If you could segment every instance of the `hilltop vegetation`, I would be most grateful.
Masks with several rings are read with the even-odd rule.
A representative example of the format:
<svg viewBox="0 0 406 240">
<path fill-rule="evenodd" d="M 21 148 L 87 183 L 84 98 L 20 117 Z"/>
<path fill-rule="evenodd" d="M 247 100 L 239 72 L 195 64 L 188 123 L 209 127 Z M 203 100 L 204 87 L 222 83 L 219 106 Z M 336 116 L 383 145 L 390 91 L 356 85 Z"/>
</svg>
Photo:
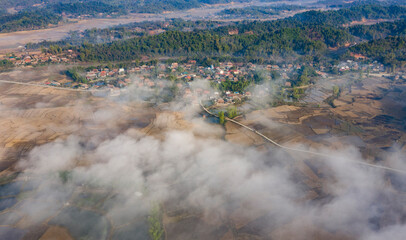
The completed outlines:
<svg viewBox="0 0 406 240">
<path fill-rule="evenodd" d="M 14 1 L 8 0 L 3 0 L 0 12 L 1 22 L 1 27 L 0 32 L 8 32 L 24 30 L 30 30 L 43 28 L 51 24 L 56 24 L 63 19 L 60 17 L 65 14 L 71 17 L 111 17 L 123 15 L 129 12 L 148 13 L 156 13 L 160 12 L 187 9 L 201 6 L 205 4 L 225 3 L 230 1 L 228 0 L 165 0 L 167 1 L 155 0 L 147 1 L 139 0 L 135 1 L 131 0 L 101 0 L 97 1 L 93 0 L 88 1 L 70 0 L 18 0 Z M 18 12 L 14 14 L 7 14 L 6 8 L 13 8 Z"/>
<path fill-rule="evenodd" d="M 351 32 L 355 32 L 355 29 L 349 30 L 348 28 L 333 26 L 332 19 L 342 19 L 343 23 L 358 19 L 363 16 L 374 18 L 386 16 L 391 12 L 391 16 L 398 17 L 406 13 L 406 8 L 397 6 L 386 6 L 369 5 L 334 11 L 311 11 L 295 15 L 294 17 L 276 21 L 264 22 L 259 21 L 216 28 L 211 30 L 196 30 L 191 32 L 173 31 L 167 31 L 159 35 L 138 37 L 106 44 L 84 44 L 78 47 L 64 46 L 78 52 L 80 61 L 118 61 L 139 59 L 141 55 L 160 56 L 180 56 L 184 55 L 196 57 L 217 57 L 226 55 L 237 57 L 243 56 L 248 59 L 257 58 L 268 58 L 272 56 L 297 55 L 307 55 L 320 58 L 328 47 L 339 47 L 355 40 Z M 399 21 L 393 24 L 401 26 L 405 22 Z M 395 25 L 387 25 L 388 32 L 390 27 Z M 357 37 L 365 37 L 360 33 Z M 357 15 L 357 11 L 363 13 Z M 373 31 L 371 26 L 369 32 Z"/>
<path fill-rule="evenodd" d="M 386 65 L 400 66 L 404 60 L 397 55 L 403 53 L 401 43 L 396 44 L 391 37 L 405 34 L 405 20 L 392 21 L 369 26 L 359 26 L 345 27 L 344 24 L 363 19 L 377 19 L 382 18 L 397 19 L 405 17 L 406 8 L 401 6 L 359 5 L 350 8 L 326 11 L 308 11 L 285 19 L 274 21 L 257 21 L 245 23 L 237 23 L 215 28 L 219 23 L 202 21 L 196 22 L 177 20 L 167 23 L 137 23 L 130 25 L 101 30 L 93 29 L 81 33 L 79 37 L 71 34 L 72 38 L 55 43 L 49 42 L 28 47 L 48 46 L 48 52 L 55 54 L 55 48 L 60 52 L 70 49 L 76 52 L 80 61 L 95 61 L 100 62 L 140 60 L 144 55 L 155 58 L 163 56 L 168 57 L 188 57 L 204 61 L 204 59 L 226 59 L 239 58 L 245 61 L 272 61 L 276 58 L 292 57 L 298 59 L 302 58 L 306 61 L 320 62 L 349 57 L 349 52 L 342 51 L 338 54 L 330 54 L 329 49 L 339 48 L 368 40 L 386 38 L 378 42 L 370 42 L 371 46 L 364 43 L 348 49 L 352 52 L 363 54 L 371 58 L 383 61 Z M 148 29 L 165 29 L 163 33 L 155 35 L 145 34 Z M 382 45 L 383 50 L 372 53 L 377 44 Z M 110 42 L 112 38 L 122 40 Z M 139 32 L 140 27 L 145 32 Z M 338 27 L 336 22 L 341 23 Z M 183 30 L 185 28 L 194 30 Z M 400 39 L 395 39 L 397 43 Z"/>
<path fill-rule="evenodd" d="M 76 9 L 82 12 L 87 12 L 84 14 L 92 14 L 90 12 L 104 13 L 109 11 L 113 12 L 124 9 L 134 12 L 140 12 L 155 13 L 165 11 L 169 11 L 193 8 L 199 7 L 205 4 L 227 3 L 232 1 L 230 0 L 167 0 L 163 1 L 159 0 L 151 0 L 147 1 L 141 0 L 101 0 L 97 1 L 91 0 L 92 1 L 69 0 L 3 0 L 2 3 L 5 8 L 13 8 L 24 9 L 31 8 L 35 5 L 42 5 L 39 7 L 48 7 L 56 9 L 58 11 L 68 11 L 74 13 L 73 10 Z M 91 9 L 91 6 L 94 6 L 99 3 L 99 8 L 95 8 Z M 110 6 L 111 10 L 104 7 L 105 6 Z M 248 0 L 239 0 L 242 2 Z"/>
<path fill-rule="evenodd" d="M 38 29 L 47 27 L 51 24 L 57 24 L 61 19 L 61 17 L 53 13 L 46 11 L 27 11 L 14 14 L 7 14 L 0 17 L 0 32 L 20 31 L 21 30 Z"/>
<path fill-rule="evenodd" d="M 370 4 L 389 5 L 405 5 L 405 1 L 403 0 L 357 0 L 353 1 L 343 0 L 320 0 L 316 3 L 319 4 L 326 4 L 327 6 L 334 7 L 351 7 L 361 5 Z"/>
<path fill-rule="evenodd" d="M 93 0 L 87 1 L 49 0 L 45 1 L 27 0 L 19 0 L 15 2 L 6 0 L 4 6 L 17 8 L 22 10 L 15 14 L 10 14 L 0 13 L 3 25 L 0 31 L 5 32 L 43 28 L 50 24 L 55 24 L 62 20 L 62 14 L 73 17 L 83 16 L 92 17 L 111 17 L 123 15 L 129 12 L 150 13 L 187 9 L 201 6 L 204 4 L 213 4 L 230 2 L 230 0 L 174 0 L 162 1 L 158 0 L 144 1 L 117 0 L 109 1 L 105 0 L 97 1 Z M 385 6 L 378 4 L 367 4 L 341 9 L 337 11 L 311 11 L 298 14 L 293 17 L 286 19 L 285 23 L 286 27 L 296 27 L 303 24 L 330 25 L 336 27 L 337 24 L 346 24 L 364 19 L 377 19 L 381 18 L 390 19 L 394 19 L 401 18 L 406 16 L 406 8 L 401 6 L 391 5 Z M 236 17 L 247 14 L 258 18 L 262 18 L 268 15 L 276 14 L 284 10 L 294 10 L 301 9 L 301 6 L 289 5 L 279 5 L 267 8 L 259 7 L 251 7 L 240 9 L 226 9 L 221 13 L 231 17 Z"/>
<path fill-rule="evenodd" d="M 395 5 L 385 6 L 377 5 L 371 4 L 373 5 L 365 5 L 355 6 L 350 8 L 346 8 L 335 11 L 310 11 L 295 15 L 293 18 L 299 21 L 304 23 L 315 24 L 324 24 L 336 26 L 339 25 L 347 24 L 353 21 L 360 21 L 363 19 L 389 19 L 400 18 L 406 16 L 406 7 Z"/>
<path fill-rule="evenodd" d="M 189 32 L 171 31 L 166 32 L 159 35 L 131 39 L 123 41 L 114 42 L 110 44 L 92 45 L 86 44 L 74 49 L 80 53 L 80 59 L 87 61 L 131 60 L 136 58 L 143 54 L 174 56 L 185 55 L 214 55 L 229 54 L 237 56 L 257 57 L 259 56 L 268 57 L 273 54 L 291 54 L 295 52 L 299 54 L 309 54 L 322 51 L 326 49 L 326 45 L 320 41 L 311 39 L 305 35 L 306 31 L 299 28 L 288 28 L 284 29 L 279 29 L 269 33 L 254 35 L 245 34 L 232 36 L 224 35 L 220 35 L 210 31 Z"/>
<path fill-rule="evenodd" d="M 350 50 L 367 56 L 379 60 L 385 64 L 390 65 L 394 68 L 399 67 L 404 67 L 406 63 L 406 37 L 402 36 L 403 37 L 389 37 L 382 39 L 373 40 L 369 42 L 360 44 L 353 46 Z"/>
<path fill-rule="evenodd" d="M 406 21 L 404 20 L 399 20 L 401 21 L 389 22 L 384 22 L 373 25 L 356 25 L 349 28 L 350 33 L 358 37 L 365 38 L 363 39 L 370 40 L 384 38 L 388 36 L 401 36 L 406 35 Z"/>
</svg>

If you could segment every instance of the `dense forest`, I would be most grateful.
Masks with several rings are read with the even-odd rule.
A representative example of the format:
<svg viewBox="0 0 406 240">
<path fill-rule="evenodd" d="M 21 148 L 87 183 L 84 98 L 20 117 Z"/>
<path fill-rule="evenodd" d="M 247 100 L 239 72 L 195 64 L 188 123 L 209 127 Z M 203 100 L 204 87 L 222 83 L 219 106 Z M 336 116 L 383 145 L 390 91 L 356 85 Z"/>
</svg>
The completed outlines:
<svg viewBox="0 0 406 240">
<path fill-rule="evenodd" d="M 401 21 L 389 22 L 384 22 L 373 25 L 356 25 L 349 28 L 350 33 L 355 36 L 360 37 L 367 40 L 371 40 L 375 39 L 384 38 L 388 36 L 401 36 L 406 35 L 406 20 L 399 20 Z"/>
<path fill-rule="evenodd" d="M 319 0 L 316 4 L 316 5 L 323 4 L 329 7 L 333 7 L 346 8 L 361 5 L 370 4 L 389 5 L 405 5 L 406 3 L 404 0 L 357 0 L 353 1 L 343 0 Z"/>
<path fill-rule="evenodd" d="M 14 31 L 34 29 L 38 29 L 47 27 L 51 24 L 57 24 L 61 19 L 61 17 L 53 13 L 46 11 L 27 11 L 14 14 L 7 14 L 0 17 L 0 32 L 9 32 Z"/>
<path fill-rule="evenodd" d="M 162 1 L 158 0 L 144 1 L 117 0 L 107 1 L 85 1 L 49 0 L 41 2 L 33 0 L 17 0 L 14 5 L 26 9 L 15 14 L 10 14 L 0 13 L 2 27 L 0 31 L 6 32 L 30 29 L 36 29 L 43 28 L 50 24 L 57 24 L 61 19 L 61 14 L 65 14 L 73 16 L 117 16 L 131 12 L 159 12 L 171 10 L 186 9 L 194 7 L 198 7 L 204 4 L 211 4 L 228 2 L 232 0 L 172 0 Z M 348 8 L 344 8 L 337 11 L 308 11 L 282 21 L 275 23 L 287 27 L 295 27 L 308 24 L 337 26 L 337 24 L 343 25 L 355 21 L 359 21 L 363 19 L 378 19 L 382 18 L 387 19 L 401 18 L 406 16 L 406 7 L 392 5 L 372 4 L 358 5 Z M 231 17 L 235 14 L 249 14 L 262 19 L 266 15 L 275 14 L 283 10 L 291 10 L 300 9 L 300 6 L 290 5 L 277 5 L 270 8 L 254 7 L 239 9 L 228 9 L 223 13 L 229 13 Z M 10 1 L 6 0 L 5 5 L 13 5 Z M 29 6 L 29 3 L 36 4 L 35 7 Z M 250 31 L 247 26 L 244 31 Z M 276 28 L 270 24 L 269 28 Z"/>
<path fill-rule="evenodd" d="M 211 56 L 226 54 L 237 56 L 256 57 L 270 57 L 271 55 L 300 54 L 307 54 L 320 53 L 327 49 L 326 43 L 330 42 L 334 45 L 337 38 L 328 36 L 331 32 L 335 36 L 341 36 L 346 35 L 345 32 L 340 33 L 336 32 L 341 30 L 333 30 L 321 27 L 317 29 L 287 28 L 278 29 L 272 32 L 253 35 L 249 34 L 233 35 L 235 36 L 217 34 L 210 31 L 187 32 L 175 31 L 170 31 L 154 36 L 149 36 L 114 42 L 110 44 L 93 45 L 87 44 L 74 48 L 79 54 L 80 60 L 87 61 L 129 60 L 137 58 L 144 54 L 149 55 L 182 56 L 180 55 L 197 56 L 202 56 L 206 55 Z M 321 39 L 313 39 L 308 34 L 313 35 L 315 30 L 319 30 L 318 34 Z"/>
<path fill-rule="evenodd" d="M 355 6 L 350 8 L 346 8 L 335 11 L 310 11 L 298 14 L 291 18 L 298 20 L 303 23 L 322 24 L 332 25 L 335 26 L 340 25 L 347 24 L 353 21 L 360 21 L 363 19 L 391 19 L 405 17 L 406 15 L 406 7 L 394 5 L 385 6 L 372 4 L 370 5 L 365 5 Z"/>
<path fill-rule="evenodd" d="M 193 8 L 194 7 L 199 7 L 205 4 L 225 3 L 231 0 L 165 0 L 167 1 L 155 0 L 146 1 L 140 0 L 136 1 L 130 0 L 94 0 L 86 1 L 64 0 L 3 0 L 0 12 L 1 22 L 1 32 L 6 32 L 37 29 L 43 28 L 50 24 L 56 24 L 62 20 L 61 15 L 64 14 L 75 17 L 82 16 L 94 17 L 119 16 L 130 12 L 153 13 Z M 6 8 L 13 8 L 19 12 L 13 14 L 7 14 Z"/>
<path fill-rule="evenodd" d="M 275 21 L 271 21 L 265 22 L 255 21 L 245 24 L 238 24 L 236 27 L 232 26 L 219 28 L 215 31 L 219 34 L 227 34 L 230 29 L 238 29 L 239 33 L 249 32 L 251 31 L 258 34 L 262 33 L 271 32 L 276 29 L 285 28 L 317 26 L 329 26 L 335 29 L 345 29 L 343 25 L 355 21 L 362 20 L 362 18 L 369 19 L 386 19 L 384 18 L 392 19 L 401 18 L 406 16 L 406 7 L 399 6 L 363 5 L 346 9 L 323 11 L 309 11 L 297 14 L 292 17 Z"/>
<path fill-rule="evenodd" d="M 70 43 L 66 40 L 58 43 L 46 42 L 42 46 L 49 47 L 48 52 L 55 53 L 69 49 L 76 51 L 80 61 L 97 61 L 101 62 L 116 61 L 129 61 L 139 59 L 146 55 L 152 57 L 168 56 L 173 57 L 188 57 L 198 59 L 226 59 L 239 58 L 247 61 L 251 59 L 272 59 L 276 57 L 283 58 L 287 56 L 317 62 L 332 56 L 328 48 L 334 49 L 350 44 L 362 43 L 350 48 L 350 51 L 363 54 L 393 66 L 400 66 L 404 60 L 399 54 L 403 54 L 401 38 L 391 38 L 391 36 L 403 35 L 405 31 L 405 20 L 370 25 L 346 27 L 332 24 L 336 20 L 343 24 L 364 17 L 368 19 L 385 18 L 402 18 L 406 12 L 406 8 L 398 6 L 362 5 L 336 11 L 311 11 L 298 14 L 290 18 L 267 22 L 259 21 L 230 24 L 226 26 L 214 27 L 220 23 L 202 21 L 196 22 L 177 20 L 154 23 L 135 23 L 130 26 L 122 26 L 103 30 L 93 29 L 81 33 L 78 41 Z M 166 31 L 156 35 L 145 34 L 148 29 L 162 28 Z M 81 42 L 80 38 L 94 40 L 98 37 L 107 40 L 101 43 L 91 41 Z M 381 42 L 361 43 L 368 40 L 384 38 Z M 378 45 L 382 45 L 383 51 L 370 52 Z M 335 58 L 350 55 L 343 50 L 339 55 L 335 54 Z M 121 39 L 109 43 L 108 39 Z M 140 28 L 143 32 L 139 32 Z"/>
<path fill-rule="evenodd" d="M 145 36 L 107 44 L 103 44 L 95 46 L 88 44 L 76 48 L 80 55 L 80 59 L 86 61 L 130 60 L 145 55 L 166 55 L 170 56 L 191 55 L 217 56 L 224 55 L 255 57 L 269 57 L 273 55 L 296 54 L 303 55 L 307 54 L 314 55 L 321 54 L 329 47 L 341 46 L 354 40 L 347 28 L 333 26 L 333 22 L 338 19 L 343 23 L 358 19 L 363 16 L 369 18 L 399 17 L 406 13 L 406 8 L 397 6 L 366 5 L 335 11 L 311 11 L 295 15 L 294 17 L 276 21 L 266 22 L 257 21 L 233 26 L 220 27 L 209 31 L 208 30 L 188 32 L 176 31 L 169 31 L 156 36 Z M 238 35 L 229 35 L 230 30 L 238 29 Z"/>
<path fill-rule="evenodd" d="M 396 37 L 386 37 L 388 38 L 374 40 L 351 47 L 350 50 L 378 60 L 383 63 L 392 66 L 393 68 L 400 67 L 404 67 L 406 64 L 406 37 L 402 36 Z"/>
<path fill-rule="evenodd" d="M 88 5 L 89 2 L 96 2 L 101 5 L 108 5 L 112 6 L 112 9 L 125 9 L 134 12 L 140 12 L 155 13 L 165 11 L 169 11 L 186 9 L 199 7 L 205 4 L 227 3 L 232 1 L 230 0 L 167 0 L 163 1 L 159 0 L 150 0 L 146 1 L 142 0 L 108 0 L 90 1 L 68 0 L 2 0 L 2 4 L 4 8 L 30 9 L 35 5 L 42 5 L 39 7 L 49 7 L 72 12 L 75 8 L 82 12 L 91 11 L 96 11 L 103 13 L 97 9 L 87 9 L 83 7 Z M 238 0 L 247 2 L 248 0 Z M 90 13 L 81 13 L 84 14 L 92 14 Z"/>
</svg>

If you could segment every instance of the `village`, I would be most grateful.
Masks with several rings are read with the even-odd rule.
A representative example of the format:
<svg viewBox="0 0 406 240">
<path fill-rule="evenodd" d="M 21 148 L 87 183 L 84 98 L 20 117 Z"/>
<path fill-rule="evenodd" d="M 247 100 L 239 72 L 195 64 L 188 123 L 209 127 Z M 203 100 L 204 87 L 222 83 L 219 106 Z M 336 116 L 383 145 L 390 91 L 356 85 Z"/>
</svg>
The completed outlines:
<svg viewBox="0 0 406 240">
<path fill-rule="evenodd" d="M 253 63 L 223 62 L 206 67 L 198 64 L 196 60 L 190 60 L 185 62 L 155 63 L 148 62 L 128 67 L 88 67 L 77 72 L 82 80 L 74 79 L 64 82 L 60 82 L 52 80 L 43 82 L 43 84 L 55 87 L 64 87 L 91 91 L 98 90 L 108 90 L 112 96 L 120 96 L 120 90 L 125 88 L 132 84 L 141 88 L 161 88 L 169 84 L 164 82 L 174 82 L 178 90 L 177 94 L 187 98 L 198 96 L 211 100 L 214 104 L 223 105 L 242 102 L 252 97 L 259 97 L 267 95 L 270 90 L 266 87 L 254 93 L 250 91 L 247 85 L 251 84 L 256 76 L 261 75 L 262 80 L 273 80 L 278 83 L 279 87 L 288 91 L 298 87 L 292 79 L 304 65 L 287 63 L 283 64 L 262 65 Z M 76 64 L 77 55 L 73 50 L 69 50 L 60 54 L 51 54 L 44 52 L 22 52 L 15 54 L 8 54 L 2 57 L 13 63 L 15 67 L 32 67 L 50 64 L 64 64 L 70 66 Z M 375 61 L 370 63 L 362 63 L 363 57 L 357 60 L 349 60 L 341 62 L 332 67 L 314 66 L 315 71 L 319 77 L 324 78 L 332 74 L 339 74 L 347 72 L 364 72 L 370 74 L 387 75 L 385 66 Z M 199 88 L 192 88 L 193 81 L 197 79 L 204 79 L 210 82 L 214 90 L 210 91 Z M 406 74 L 399 73 L 395 76 L 390 76 L 396 79 L 406 79 Z M 195 91 L 192 95 L 191 88 Z M 313 68 L 313 64 L 307 64 Z M 278 80 L 274 79 L 276 74 Z"/>
</svg>

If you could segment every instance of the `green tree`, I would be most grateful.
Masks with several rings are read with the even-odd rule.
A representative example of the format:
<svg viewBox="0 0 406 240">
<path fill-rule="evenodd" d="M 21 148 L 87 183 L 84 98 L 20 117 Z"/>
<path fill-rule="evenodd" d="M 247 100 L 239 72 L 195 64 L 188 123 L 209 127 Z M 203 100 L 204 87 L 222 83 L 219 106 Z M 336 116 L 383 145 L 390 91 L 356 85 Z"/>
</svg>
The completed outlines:
<svg viewBox="0 0 406 240">
<path fill-rule="evenodd" d="M 232 106 L 228 108 L 227 115 L 229 118 L 235 118 L 237 115 L 237 110 L 235 106 Z"/>
<path fill-rule="evenodd" d="M 273 69 L 270 73 L 270 75 L 272 79 L 272 80 L 276 80 L 280 78 L 281 77 L 280 73 L 274 70 Z"/>
<path fill-rule="evenodd" d="M 334 98 L 338 98 L 340 94 L 340 88 L 337 86 L 333 86 L 333 96 Z"/>
<path fill-rule="evenodd" d="M 161 240 L 164 232 L 162 222 L 162 214 L 160 206 L 157 204 L 153 206 L 151 210 L 150 215 L 148 218 L 149 228 L 149 233 L 152 240 Z"/>
<path fill-rule="evenodd" d="M 226 124 L 225 123 L 225 116 L 223 111 L 220 111 L 218 114 L 219 119 L 219 123 L 222 125 Z"/>
<path fill-rule="evenodd" d="M 294 87 L 293 89 L 292 98 L 295 100 L 299 100 L 300 98 L 300 92 L 298 88 Z"/>
</svg>

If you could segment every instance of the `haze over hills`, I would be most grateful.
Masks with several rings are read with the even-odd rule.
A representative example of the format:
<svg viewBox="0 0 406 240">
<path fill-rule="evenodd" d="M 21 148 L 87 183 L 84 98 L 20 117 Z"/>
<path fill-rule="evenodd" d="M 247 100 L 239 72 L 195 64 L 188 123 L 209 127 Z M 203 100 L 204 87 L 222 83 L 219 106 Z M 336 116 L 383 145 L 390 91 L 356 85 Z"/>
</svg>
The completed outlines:
<svg viewBox="0 0 406 240">
<path fill-rule="evenodd" d="M 262 239 L 323 239 L 402 240 L 406 234 L 406 38 L 405 33 L 406 7 L 401 0 L 329 1 L 259 1 L 195 0 L 145 1 L 5 0 L 0 11 L 0 154 L 0 239 L 39 239 L 43 240 L 86 239 L 150 239 L 154 240 L 189 239 Z"/>
</svg>

